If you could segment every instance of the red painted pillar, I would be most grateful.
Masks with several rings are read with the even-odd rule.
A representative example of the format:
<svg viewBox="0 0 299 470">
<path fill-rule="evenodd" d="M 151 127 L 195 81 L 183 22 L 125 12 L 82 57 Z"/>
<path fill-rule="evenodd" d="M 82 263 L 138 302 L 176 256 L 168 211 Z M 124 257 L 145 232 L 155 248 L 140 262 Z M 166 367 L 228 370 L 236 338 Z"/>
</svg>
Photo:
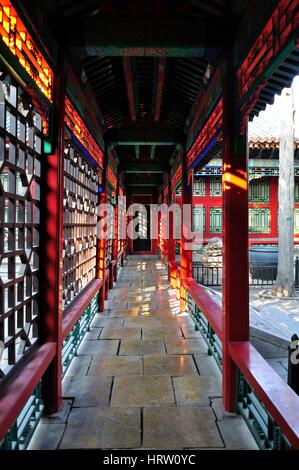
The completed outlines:
<svg viewBox="0 0 299 470">
<path fill-rule="evenodd" d="M 172 266 L 175 261 L 175 249 L 174 228 L 174 215 L 170 209 L 169 214 L 169 231 L 168 242 L 169 246 L 168 251 L 168 278 L 171 282 L 172 281 L 173 273 L 173 266 Z M 172 187 L 170 175 L 168 181 L 168 186 L 169 202 L 168 204 L 169 208 L 171 208 L 172 202 Z"/>
<path fill-rule="evenodd" d="M 42 390 L 46 414 L 51 414 L 57 412 L 60 406 L 62 397 L 62 274 L 63 224 L 64 169 L 64 123 L 65 101 L 65 81 L 62 68 L 57 71 L 54 78 L 53 131 L 53 153 L 45 157 L 45 167 L 43 193 L 45 210 L 42 212 L 43 228 L 41 235 L 42 247 L 41 266 L 42 274 L 41 307 L 43 311 L 41 317 L 42 321 L 41 330 L 41 342 L 56 342 L 56 355 L 43 377 Z"/>
<path fill-rule="evenodd" d="M 116 262 L 114 269 L 113 277 L 113 281 L 117 282 L 117 276 L 118 250 L 118 206 L 119 186 L 119 175 L 117 180 L 116 195 L 116 202 L 114 216 L 114 229 L 113 250 L 113 258 Z"/>
<path fill-rule="evenodd" d="M 223 169 L 222 173 L 223 193 L 223 304 L 222 331 L 223 365 L 223 400 L 225 409 L 231 412 L 235 410 L 236 400 L 236 367 L 229 354 L 229 343 L 233 341 L 247 341 L 249 337 L 249 299 L 248 276 L 248 185 L 247 181 L 248 168 L 247 135 L 238 135 L 238 112 L 236 95 L 236 76 L 232 66 L 227 62 L 227 67 L 223 79 Z"/>
<path fill-rule="evenodd" d="M 106 289 L 105 281 L 106 259 L 106 242 L 105 238 L 101 237 L 101 234 L 98 234 L 97 245 L 97 251 L 96 274 L 98 279 L 103 279 L 103 285 L 101 291 L 99 306 L 99 311 L 104 311 L 104 302 L 107 295 L 107 291 L 108 287 Z M 103 164 L 102 185 L 102 191 L 99 195 L 99 204 L 107 204 L 107 188 L 108 182 L 107 178 L 108 156 L 108 146 L 106 143 L 105 148 Z"/>
<path fill-rule="evenodd" d="M 185 308 L 185 300 L 186 292 L 183 286 L 183 279 L 192 277 L 192 250 L 188 246 L 191 240 L 188 237 L 188 229 L 192 229 L 184 221 L 184 206 L 188 205 L 192 207 L 192 193 L 191 184 L 188 184 L 187 167 L 187 158 L 185 147 L 182 154 L 182 181 L 181 185 L 182 189 L 182 220 L 181 241 L 180 264 L 180 276 L 181 280 L 180 293 L 180 308 L 182 312 Z M 191 221 L 188 222 L 191 224 Z"/>
</svg>

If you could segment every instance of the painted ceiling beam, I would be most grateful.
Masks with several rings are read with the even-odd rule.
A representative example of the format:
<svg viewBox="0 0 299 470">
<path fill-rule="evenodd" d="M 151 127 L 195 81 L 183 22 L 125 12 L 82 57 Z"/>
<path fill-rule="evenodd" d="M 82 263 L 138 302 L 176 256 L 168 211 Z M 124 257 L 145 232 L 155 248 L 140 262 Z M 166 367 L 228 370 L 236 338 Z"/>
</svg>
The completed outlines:
<svg viewBox="0 0 299 470">
<path fill-rule="evenodd" d="M 127 94 L 130 112 L 132 122 L 135 123 L 136 121 L 136 111 L 135 92 L 133 79 L 132 66 L 132 61 L 131 57 L 123 57 L 123 64 L 125 80 L 126 84 Z"/>
<path fill-rule="evenodd" d="M 150 159 L 153 160 L 155 155 L 155 147 L 157 146 L 153 145 L 151 147 L 150 155 Z"/>
<path fill-rule="evenodd" d="M 157 75 L 156 86 L 155 99 L 154 114 L 154 118 L 155 122 L 159 122 L 160 120 L 161 111 L 163 95 L 165 82 L 166 72 L 166 57 L 160 57 L 158 61 L 157 72 L 156 77 Z"/>
<path fill-rule="evenodd" d="M 132 128 L 110 129 L 105 132 L 104 137 L 106 144 L 129 145 L 166 145 L 179 144 L 184 145 L 186 141 L 186 135 L 183 131 L 167 128 Z"/>
<path fill-rule="evenodd" d="M 215 50 L 222 49 L 227 46 L 231 45 L 234 34 L 234 28 L 228 20 L 224 21 L 217 18 L 201 18 L 185 15 L 166 15 L 162 16 L 154 15 L 95 15 L 84 17 L 80 16 L 65 20 L 64 28 L 66 44 L 71 47 L 84 47 L 86 56 L 159 56 L 211 58 L 215 58 Z"/>
<path fill-rule="evenodd" d="M 160 162 L 150 162 L 140 161 L 138 162 L 121 162 L 118 168 L 120 173 L 121 172 L 129 174 L 132 173 L 156 173 L 163 174 L 164 172 L 169 170 L 169 169 L 168 165 L 164 164 L 164 165 Z"/>
<path fill-rule="evenodd" d="M 139 160 L 140 154 L 140 149 L 139 145 L 135 145 L 135 151 L 136 159 Z"/>
</svg>

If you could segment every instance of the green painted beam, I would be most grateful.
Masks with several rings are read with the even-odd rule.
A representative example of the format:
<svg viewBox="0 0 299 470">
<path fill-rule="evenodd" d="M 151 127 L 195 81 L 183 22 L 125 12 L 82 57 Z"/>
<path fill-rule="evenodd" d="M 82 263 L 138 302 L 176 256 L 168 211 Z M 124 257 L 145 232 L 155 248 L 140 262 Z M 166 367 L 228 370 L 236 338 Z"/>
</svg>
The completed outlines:
<svg viewBox="0 0 299 470">
<path fill-rule="evenodd" d="M 140 162 L 135 161 L 137 162 L 121 162 L 119 166 L 119 172 L 128 173 L 126 174 L 135 173 L 155 173 L 162 174 L 169 171 L 169 166 L 160 162 L 144 162 L 138 161 Z"/>
<path fill-rule="evenodd" d="M 183 131 L 167 128 L 142 128 L 132 128 L 114 129 L 110 129 L 105 132 L 104 139 L 107 144 L 128 145 L 170 145 L 177 144 L 184 145 L 186 141 L 186 135 Z"/>
<path fill-rule="evenodd" d="M 136 159 L 139 160 L 140 154 L 140 149 L 139 145 L 135 145 L 135 151 Z"/>
</svg>

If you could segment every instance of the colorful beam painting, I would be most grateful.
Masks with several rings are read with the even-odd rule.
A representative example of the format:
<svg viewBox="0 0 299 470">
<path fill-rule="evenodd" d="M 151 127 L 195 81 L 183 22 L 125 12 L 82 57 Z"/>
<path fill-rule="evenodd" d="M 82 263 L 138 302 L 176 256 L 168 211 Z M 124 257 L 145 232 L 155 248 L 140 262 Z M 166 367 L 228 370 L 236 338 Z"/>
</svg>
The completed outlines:
<svg viewBox="0 0 299 470">
<path fill-rule="evenodd" d="M 194 143 L 190 149 L 187 154 L 187 167 L 189 168 L 198 156 L 204 151 L 206 147 L 215 135 L 222 125 L 222 99 L 220 99 L 214 110 L 206 122 Z"/>
<path fill-rule="evenodd" d="M 108 164 L 107 171 L 107 175 L 108 181 L 116 190 L 117 184 L 117 178 L 113 171 Z"/>
<path fill-rule="evenodd" d="M 0 35 L 3 41 L 17 58 L 21 65 L 38 87 L 46 98 L 51 102 L 53 101 L 53 72 L 46 61 L 29 34 L 26 28 L 20 19 L 16 11 L 9 0 L 2 0 L 0 7 Z"/>
<path fill-rule="evenodd" d="M 90 132 L 87 128 L 79 114 L 74 107 L 67 96 L 65 99 L 65 123 L 74 135 L 98 164 L 102 169 L 103 165 L 103 153 L 101 149 L 92 136 Z"/>
<path fill-rule="evenodd" d="M 171 185 L 174 190 L 176 187 L 180 182 L 182 178 L 182 165 L 179 165 L 179 166 L 173 176 L 171 180 Z"/>
</svg>

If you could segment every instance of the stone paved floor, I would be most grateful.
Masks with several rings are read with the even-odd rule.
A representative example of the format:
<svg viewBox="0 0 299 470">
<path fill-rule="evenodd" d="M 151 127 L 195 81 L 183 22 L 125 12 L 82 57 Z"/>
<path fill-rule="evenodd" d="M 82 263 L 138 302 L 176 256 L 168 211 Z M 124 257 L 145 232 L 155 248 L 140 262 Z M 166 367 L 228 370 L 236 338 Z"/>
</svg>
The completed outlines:
<svg viewBox="0 0 299 470">
<path fill-rule="evenodd" d="M 224 413 L 221 400 L 221 375 L 212 358 L 208 356 L 206 345 L 200 334 L 194 331 L 193 323 L 188 315 L 180 314 L 175 294 L 169 287 L 165 270 L 158 260 L 144 257 L 130 257 L 122 270 L 115 288 L 110 293 L 105 312 L 96 315 L 90 331 L 86 336 L 64 379 L 63 390 L 63 407 L 57 415 L 42 419 L 30 444 L 30 449 L 120 448 L 167 449 L 199 448 L 230 449 L 256 449 L 255 443 L 244 422 L 240 416 Z"/>
</svg>

